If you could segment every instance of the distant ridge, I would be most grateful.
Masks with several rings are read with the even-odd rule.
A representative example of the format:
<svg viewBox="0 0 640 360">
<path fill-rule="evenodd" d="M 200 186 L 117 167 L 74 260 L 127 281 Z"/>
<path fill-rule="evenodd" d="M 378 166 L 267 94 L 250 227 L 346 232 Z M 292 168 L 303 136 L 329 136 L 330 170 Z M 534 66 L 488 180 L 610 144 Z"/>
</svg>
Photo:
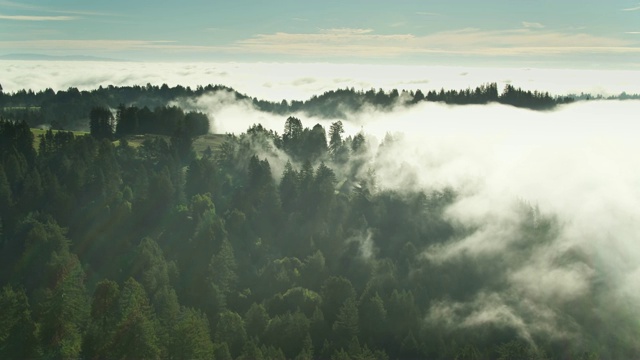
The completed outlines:
<svg viewBox="0 0 640 360">
<path fill-rule="evenodd" d="M 53 55 L 31 54 L 9 54 L 5 55 L 1 55 L 0 60 L 15 60 L 38 61 L 100 61 L 121 62 L 126 60 L 90 56 L 80 55 Z"/>
</svg>

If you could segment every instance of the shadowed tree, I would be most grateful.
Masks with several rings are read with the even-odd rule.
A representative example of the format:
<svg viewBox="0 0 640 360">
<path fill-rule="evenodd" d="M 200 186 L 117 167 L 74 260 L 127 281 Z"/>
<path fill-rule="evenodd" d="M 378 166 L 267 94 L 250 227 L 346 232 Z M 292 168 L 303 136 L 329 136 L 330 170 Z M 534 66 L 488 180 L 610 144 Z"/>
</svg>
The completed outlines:
<svg viewBox="0 0 640 360">
<path fill-rule="evenodd" d="M 210 333 L 209 325 L 206 316 L 202 313 L 196 310 L 189 308 L 185 308 L 181 312 L 171 334 L 171 347 L 169 351 L 169 358 L 199 359 L 212 359 L 214 354 L 214 349 Z"/>
<path fill-rule="evenodd" d="M 240 355 L 242 348 L 247 338 L 243 320 L 242 320 L 241 316 L 234 312 L 229 311 L 221 312 L 216 328 L 215 339 L 216 343 L 226 343 L 229 347 L 229 351 L 233 358 L 234 358 Z"/>
<path fill-rule="evenodd" d="M 297 118 L 293 117 L 289 117 L 286 121 L 282 138 L 284 150 L 291 155 L 295 157 L 299 155 L 303 132 L 303 126 L 301 121 Z"/>
<path fill-rule="evenodd" d="M 117 329 L 116 327 L 118 320 L 118 304 L 120 293 L 119 285 L 113 281 L 108 280 L 104 280 L 98 283 L 94 292 L 91 307 L 90 323 L 83 343 L 83 355 L 88 358 L 107 358 L 112 356 L 114 335 Z"/>
<path fill-rule="evenodd" d="M 40 349 L 38 341 L 36 337 L 36 325 L 32 319 L 31 315 L 31 311 L 27 297 L 23 290 L 14 291 L 11 286 L 5 286 L 0 293 L 0 335 L 0 358 L 7 359 L 23 359 L 41 357 Z"/>
<path fill-rule="evenodd" d="M 335 322 L 333 324 L 332 329 L 334 334 L 335 342 L 338 347 L 346 347 L 353 338 L 357 339 L 359 332 L 359 316 L 356 302 L 354 297 L 348 297 L 340 308 Z"/>
<path fill-rule="evenodd" d="M 109 109 L 105 107 L 94 107 L 91 111 L 89 115 L 90 121 L 90 133 L 94 138 L 99 139 L 107 139 L 111 140 L 113 136 L 114 128 L 114 119 L 113 115 Z"/>
<path fill-rule="evenodd" d="M 282 209 L 287 213 L 294 212 L 298 199 L 299 193 L 298 174 L 293 168 L 290 161 L 287 161 L 282 177 L 281 181 L 279 185 L 279 192 L 282 205 Z"/>
<path fill-rule="evenodd" d="M 158 358 L 161 352 L 160 344 L 157 334 L 155 315 L 152 308 L 144 288 L 132 278 L 128 278 L 121 289 L 118 305 L 118 321 L 116 327 L 116 334 L 114 337 L 113 356 L 119 358 Z"/>
<path fill-rule="evenodd" d="M 253 303 L 247 312 L 245 313 L 244 320 L 247 331 L 247 334 L 250 338 L 261 339 L 266 329 L 270 319 L 263 305 L 259 304 Z"/>
<path fill-rule="evenodd" d="M 329 151 L 331 155 L 332 160 L 337 163 L 343 163 L 348 160 L 349 150 L 346 146 L 342 138 L 342 134 L 344 133 L 344 127 L 342 121 L 338 121 L 331 124 L 329 134 Z"/>
</svg>

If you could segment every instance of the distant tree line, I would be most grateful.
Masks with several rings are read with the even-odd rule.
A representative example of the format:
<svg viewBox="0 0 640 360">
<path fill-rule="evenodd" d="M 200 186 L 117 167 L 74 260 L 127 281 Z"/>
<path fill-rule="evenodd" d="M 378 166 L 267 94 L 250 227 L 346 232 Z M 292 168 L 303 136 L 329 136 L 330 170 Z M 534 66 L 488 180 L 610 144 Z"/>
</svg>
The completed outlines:
<svg viewBox="0 0 640 360">
<path fill-rule="evenodd" d="M 94 107 L 89 114 L 91 135 L 99 139 L 103 138 L 112 139 L 129 135 L 150 134 L 165 135 L 170 136 L 180 132 L 189 137 L 194 137 L 209 133 L 209 120 L 206 114 L 198 112 L 190 112 L 186 113 L 180 108 L 175 106 L 165 107 L 158 107 L 153 111 L 146 107 L 141 109 L 134 106 L 127 107 L 119 105 L 115 117 L 110 109 L 103 107 Z"/>
<path fill-rule="evenodd" d="M 573 97 L 553 97 L 546 93 L 525 90 L 507 85 L 499 95 L 496 82 L 479 86 L 474 89 L 429 91 L 425 95 L 421 90 L 409 91 L 393 89 L 389 91 L 371 89 L 366 91 L 352 89 L 340 89 L 313 96 L 305 101 L 286 101 L 274 102 L 261 100 L 239 93 L 231 88 L 219 85 L 200 86 L 195 89 L 178 85 L 174 87 L 149 85 L 143 86 L 102 87 L 89 91 L 81 91 L 73 87 L 66 90 L 55 91 L 48 89 L 36 92 L 29 90 L 21 90 L 11 93 L 0 93 L 0 117 L 17 121 L 26 121 L 30 126 L 49 125 L 55 129 L 86 130 L 87 116 L 94 107 L 118 108 L 123 104 L 127 107 L 134 107 L 142 111 L 145 107 L 150 109 L 165 106 L 174 100 L 195 98 L 207 93 L 222 91 L 230 92 L 238 100 L 249 101 L 259 110 L 287 116 L 293 113 L 300 112 L 319 117 L 345 119 L 348 113 L 358 111 L 367 106 L 372 106 L 381 110 L 390 109 L 395 105 L 412 105 L 423 101 L 442 102 L 455 105 L 499 103 L 536 110 L 545 110 L 573 101 Z M 632 98 L 625 94 L 625 98 Z"/>
<path fill-rule="evenodd" d="M 298 118 L 288 117 L 282 135 L 256 124 L 240 135 L 228 135 L 224 144 L 198 157 L 178 137 L 150 136 L 138 149 L 129 146 L 124 136 L 118 145 L 104 138 L 48 130 L 41 138 L 37 151 L 33 147 L 34 137 L 25 121 L 0 123 L 0 358 L 170 358 L 259 359 L 462 359 L 633 358 L 638 352 L 638 328 L 624 328 L 625 337 L 614 337 L 600 319 L 580 314 L 591 314 L 591 307 L 569 305 L 564 312 L 573 326 L 589 329 L 589 337 L 579 342 L 563 336 L 552 338 L 540 337 L 534 332 L 523 338 L 519 327 L 484 324 L 453 329 L 426 320 L 430 305 L 442 299 L 453 302 L 466 300 L 490 281 L 491 270 L 502 264 L 482 264 L 472 257 L 438 264 L 418 255 L 427 247 L 442 244 L 459 234 L 473 231 L 451 221 L 444 211 L 458 196 L 454 190 L 379 189 L 365 158 L 370 151 L 385 152 L 387 144 L 373 150 L 362 133 L 344 138 L 342 122 L 334 122 L 328 130 L 319 124 L 306 129 Z M 523 205 L 518 237 L 543 244 L 554 232 L 555 220 Z M 278 171 L 268 157 L 286 154 L 284 169 Z M 97 109 L 93 116 L 108 119 L 107 113 Z"/>
</svg>

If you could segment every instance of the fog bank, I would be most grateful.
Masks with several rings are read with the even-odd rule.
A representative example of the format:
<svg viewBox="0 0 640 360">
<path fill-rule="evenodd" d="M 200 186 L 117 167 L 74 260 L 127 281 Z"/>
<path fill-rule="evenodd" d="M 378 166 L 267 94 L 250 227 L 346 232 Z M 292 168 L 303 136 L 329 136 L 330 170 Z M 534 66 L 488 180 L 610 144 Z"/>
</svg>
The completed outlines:
<svg viewBox="0 0 640 360">
<path fill-rule="evenodd" d="M 496 81 L 501 89 L 507 84 L 531 90 L 547 91 L 557 95 L 587 93 L 609 95 L 617 95 L 624 91 L 628 93 L 640 93 L 640 71 L 509 68 L 425 66 L 408 66 L 312 63 L 178 63 L 63 61 L 12 61 L 2 60 L 0 64 L 0 81 L 5 92 L 12 92 L 22 89 L 42 90 L 46 88 L 65 90 L 70 87 L 89 89 L 110 85 L 121 86 L 150 84 L 155 85 L 167 84 L 171 86 L 179 85 L 192 87 L 219 84 L 229 86 L 252 97 L 271 101 L 292 100 L 305 100 L 314 95 L 339 88 L 352 88 L 366 90 L 373 88 L 416 90 L 462 89 Z"/>
</svg>

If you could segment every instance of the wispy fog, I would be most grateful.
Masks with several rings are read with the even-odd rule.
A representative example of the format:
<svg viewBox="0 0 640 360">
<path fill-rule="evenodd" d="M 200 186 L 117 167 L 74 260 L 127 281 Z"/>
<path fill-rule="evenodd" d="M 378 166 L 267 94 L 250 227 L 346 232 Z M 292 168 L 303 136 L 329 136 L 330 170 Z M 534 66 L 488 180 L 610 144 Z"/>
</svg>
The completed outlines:
<svg viewBox="0 0 640 360">
<path fill-rule="evenodd" d="M 466 262 L 477 263 L 479 270 L 491 263 L 492 270 L 486 274 L 486 283 L 469 302 L 442 302 L 431 305 L 431 321 L 445 321 L 456 327 L 471 327 L 488 323 L 507 323 L 520 331 L 523 338 L 528 339 L 535 335 L 578 337 L 583 340 L 604 330 L 593 329 L 597 324 L 586 320 L 588 314 L 603 322 L 605 328 L 612 330 L 614 314 L 623 312 L 622 328 L 636 324 L 640 317 L 638 272 L 640 268 L 640 160 L 637 156 L 640 149 L 635 137 L 640 129 L 637 119 L 640 102 L 581 102 L 551 112 L 536 112 L 501 106 L 451 107 L 429 104 L 391 114 L 371 116 L 372 123 L 364 129 L 380 136 L 385 132 L 401 132 L 403 140 L 385 148 L 384 159 L 376 161 L 380 185 L 401 189 L 413 186 L 428 188 L 451 186 L 462 194 L 448 210 L 447 217 L 473 230 L 469 234 L 423 250 L 424 259 L 438 264 Z M 554 227 L 548 231 L 537 233 L 537 227 Z"/>
<path fill-rule="evenodd" d="M 554 112 L 536 112 L 501 106 L 451 107 L 429 104 L 391 114 L 369 116 L 373 122 L 364 128 L 380 137 L 384 132 L 401 132 L 402 139 L 385 148 L 384 159 L 376 160 L 379 185 L 402 189 L 414 186 L 425 188 L 451 186 L 462 194 L 447 212 L 447 217 L 473 230 L 469 234 L 423 250 L 424 259 L 437 264 L 468 262 L 479 264 L 478 270 L 491 263 L 492 270 L 484 276 L 490 277 L 469 302 L 440 302 L 432 305 L 430 321 L 445 321 L 456 327 L 470 327 L 487 323 L 506 323 L 520 330 L 524 338 L 544 334 L 552 336 L 592 336 L 602 330 L 590 328 L 596 324 L 585 320 L 588 313 L 612 330 L 614 313 L 623 312 L 623 327 L 640 321 L 639 293 L 640 245 L 640 148 L 635 138 L 640 129 L 637 119 L 640 102 L 603 102 L 580 103 L 563 107 Z M 548 225 L 554 229 L 538 235 L 535 228 Z M 532 212 L 522 204 L 527 204 L 538 210 Z"/>
</svg>

